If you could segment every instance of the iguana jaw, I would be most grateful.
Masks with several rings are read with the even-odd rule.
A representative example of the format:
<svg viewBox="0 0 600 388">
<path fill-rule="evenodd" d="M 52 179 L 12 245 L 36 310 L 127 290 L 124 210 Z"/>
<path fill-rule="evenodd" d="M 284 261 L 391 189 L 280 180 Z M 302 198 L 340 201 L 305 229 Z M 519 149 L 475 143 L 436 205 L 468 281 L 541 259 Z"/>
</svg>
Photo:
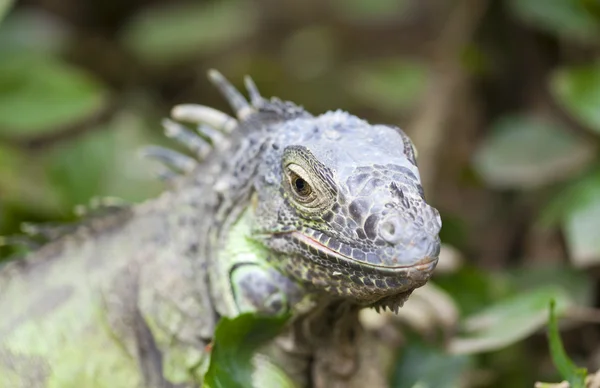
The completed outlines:
<svg viewBox="0 0 600 388">
<path fill-rule="evenodd" d="M 355 267 L 360 270 L 369 272 L 369 268 L 373 272 L 384 272 L 392 274 L 398 274 L 406 271 L 410 269 L 425 272 L 432 272 L 438 261 L 438 256 L 426 256 L 416 259 L 413 263 L 404 265 L 392 266 L 388 266 L 372 264 L 357 260 L 351 257 L 344 255 L 337 251 L 332 249 L 318 241 L 298 231 L 289 232 L 291 237 L 298 242 L 307 246 L 314 248 L 322 254 L 330 258 L 345 262 L 351 267 Z"/>
<path fill-rule="evenodd" d="M 299 260 L 301 264 L 296 263 L 294 267 L 310 268 L 302 273 L 300 280 L 308 280 L 319 289 L 324 289 L 328 294 L 341 296 L 353 300 L 360 305 L 389 308 L 395 311 L 400 307 L 413 290 L 424 285 L 430 278 L 436 266 L 438 259 L 438 250 L 434 248 L 435 256 L 424 256 L 409 264 L 401 266 L 388 267 L 381 265 L 367 264 L 343 254 L 307 235 L 298 231 L 288 232 L 286 238 L 310 254 L 304 256 Z"/>
<path fill-rule="evenodd" d="M 277 265 L 282 272 L 306 285 L 308 289 L 323 292 L 332 297 L 342 297 L 363 306 L 386 307 L 396 310 L 414 289 L 422 286 L 429 280 L 437 263 L 438 248 L 431 248 L 435 255 L 425 255 L 408 264 L 387 267 L 383 265 L 367 264 L 347 256 L 298 230 L 286 232 L 277 232 L 269 234 L 254 235 L 275 253 Z"/>
</svg>

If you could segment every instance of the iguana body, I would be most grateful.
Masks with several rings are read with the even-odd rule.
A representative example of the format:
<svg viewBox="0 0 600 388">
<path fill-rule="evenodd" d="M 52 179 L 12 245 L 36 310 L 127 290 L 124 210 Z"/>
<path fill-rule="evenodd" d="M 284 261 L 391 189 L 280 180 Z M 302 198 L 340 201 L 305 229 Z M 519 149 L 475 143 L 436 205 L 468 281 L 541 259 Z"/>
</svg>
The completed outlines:
<svg viewBox="0 0 600 388">
<path fill-rule="evenodd" d="M 234 316 L 244 311 L 272 314 L 296 308 L 301 298 L 312 298 L 314 305 L 339 300 L 354 306 L 399 307 L 414 288 L 422 286 L 433 272 L 439 252 L 439 214 L 424 201 L 411 141 L 397 128 L 370 124 L 344 112 L 330 112 L 316 118 L 291 103 L 262 99 L 251 81 L 247 80 L 251 105 L 216 71 L 210 75 L 236 111 L 238 120 L 203 106 L 179 106 L 172 114 L 181 121 L 209 124 L 229 135 L 222 139 L 202 126 L 201 133 L 211 135 L 214 150 L 210 153 L 203 142 L 169 120 L 166 128 L 206 160 L 201 163 L 167 152 L 162 156 L 187 173 L 174 181 L 173 188 L 155 200 L 84 222 L 76 230 L 42 247 L 28 258 L 5 266 L 0 275 L 0 387 L 158 387 L 199 385 L 206 366 L 208 347 L 219 316 Z"/>
</svg>

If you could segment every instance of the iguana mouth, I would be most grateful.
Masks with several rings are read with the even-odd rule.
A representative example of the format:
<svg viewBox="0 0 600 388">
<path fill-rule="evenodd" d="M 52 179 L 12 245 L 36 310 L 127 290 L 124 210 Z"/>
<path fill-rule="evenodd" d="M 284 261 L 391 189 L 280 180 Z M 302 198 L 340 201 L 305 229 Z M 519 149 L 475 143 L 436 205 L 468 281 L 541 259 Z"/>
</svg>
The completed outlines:
<svg viewBox="0 0 600 388">
<path fill-rule="evenodd" d="M 347 256 L 302 233 L 297 231 L 290 232 L 291 237 L 299 243 L 312 248 L 329 257 L 345 262 L 362 270 L 366 268 L 376 271 L 390 272 L 394 273 L 409 270 L 415 270 L 423 272 L 431 272 L 437 263 L 438 259 L 437 257 L 425 256 L 414 263 L 409 265 L 387 266 L 374 264 L 363 261 Z"/>
</svg>

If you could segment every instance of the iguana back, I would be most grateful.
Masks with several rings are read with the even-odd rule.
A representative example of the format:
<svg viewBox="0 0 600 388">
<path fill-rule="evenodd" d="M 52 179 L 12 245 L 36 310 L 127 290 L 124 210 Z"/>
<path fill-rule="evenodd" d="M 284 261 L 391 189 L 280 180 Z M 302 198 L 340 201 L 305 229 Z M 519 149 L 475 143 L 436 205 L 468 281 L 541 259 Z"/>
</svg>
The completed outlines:
<svg viewBox="0 0 600 388">
<path fill-rule="evenodd" d="M 108 387 L 165 386 L 162 369 L 171 381 L 187 381 L 191 379 L 187 371 L 197 363 L 206 343 L 202 336 L 209 339 L 214 325 L 214 314 L 208 299 L 208 283 L 201 280 L 203 272 L 191 268 L 193 261 L 185 258 L 192 246 L 200 242 L 186 233 L 186 207 L 178 202 L 174 193 L 167 193 L 157 200 L 86 222 L 75 232 L 45 246 L 25 260 L 11 263 L 1 271 L 0 282 L 0 387 Z M 185 348 L 192 349 L 196 359 L 186 361 Z"/>
</svg>

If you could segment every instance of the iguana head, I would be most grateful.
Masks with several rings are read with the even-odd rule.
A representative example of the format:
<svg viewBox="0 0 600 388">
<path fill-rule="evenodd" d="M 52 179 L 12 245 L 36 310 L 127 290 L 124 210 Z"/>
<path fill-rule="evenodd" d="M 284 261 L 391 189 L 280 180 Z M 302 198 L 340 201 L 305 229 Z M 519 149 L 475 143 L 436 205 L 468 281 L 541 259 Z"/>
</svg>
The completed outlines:
<svg viewBox="0 0 600 388">
<path fill-rule="evenodd" d="M 327 292 L 354 298 L 362 302 L 369 303 L 411 291 L 426 282 L 437 262 L 440 249 L 439 234 L 441 223 L 438 211 L 426 203 L 421 185 L 412 143 L 399 128 L 383 125 L 372 125 L 352 115 L 340 111 L 327 113 L 317 117 L 301 117 L 285 121 L 273 126 L 269 142 L 265 147 L 255 180 L 255 188 L 257 197 L 255 235 L 280 257 L 276 259 L 284 265 L 283 270 L 297 278 Z"/>
<path fill-rule="evenodd" d="M 242 139 L 238 145 L 238 160 L 231 161 L 234 179 L 248 179 L 246 187 L 251 187 L 253 218 L 251 237 L 268 248 L 270 260 L 285 274 L 315 289 L 333 295 L 352 299 L 361 304 L 397 308 L 411 291 L 425 284 L 436 265 L 440 249 L 439 233 L 441 226 L 439 212 L 425 202 L 412 142 L 399 128 L 386 125 L 374 125 L 342 111 L 330 112 L 314 117 L 295 105 L 275 99 L 268 101 L 261 98 L 251 80 L 247 82 L 252 104 L 248 104 L 239 93 L 217 72 L 211 76 L 236 110 Z"/>
</svg>

